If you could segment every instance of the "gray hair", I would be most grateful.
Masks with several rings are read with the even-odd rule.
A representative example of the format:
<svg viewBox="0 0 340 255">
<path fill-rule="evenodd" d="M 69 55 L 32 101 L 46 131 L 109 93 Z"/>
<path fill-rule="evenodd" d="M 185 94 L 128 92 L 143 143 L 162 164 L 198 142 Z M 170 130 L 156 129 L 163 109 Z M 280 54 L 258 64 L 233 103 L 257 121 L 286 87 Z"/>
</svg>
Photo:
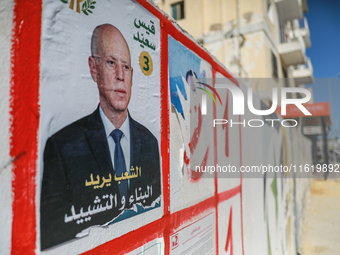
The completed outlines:
<svg viewBox="0 0 340 255">
<path fill-rule="evenodd" d="M 99 28 L 103 25 L 98 25 L 100 26 L 97 26 L 94 30 L 92 34 L 91 41 L 91 53 L 92 57 L 96 57 L 98 54 L 97 49 L 98 43 L 97 38 L 98 40 L 98 32 Z M 97 63 L 97 58 L 95 58 L 95 59 Z"/>
</svg>

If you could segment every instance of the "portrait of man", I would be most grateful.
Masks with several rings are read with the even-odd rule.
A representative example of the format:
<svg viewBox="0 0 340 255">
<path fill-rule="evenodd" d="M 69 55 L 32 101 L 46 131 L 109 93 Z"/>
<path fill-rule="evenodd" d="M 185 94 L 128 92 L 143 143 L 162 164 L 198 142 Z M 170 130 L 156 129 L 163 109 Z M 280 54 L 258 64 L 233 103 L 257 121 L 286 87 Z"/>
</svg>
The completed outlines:
<svg viewBox="0 0 340 255">
<path fill-rule="evenodd" d="M 131 65 L 130 49 L 123 35 L 114 25 L 104 24 L 96 27 L 93 32 L 91 40 L 91 56 L 87 59 L 92 79 L 97 85 L 99 96 L 99 105 L 92 113 L 66 126 L 48 138 L 44 149 L 40 212 L 41 248 L 43 250 L 78 237 L 85 230 L 92 226 L 98 225 L 105 226 L 115 221 L 125 219 L 134 215 L 127 213 L 137 206 L 145 210 L 152 208 L 160 204 L 161 187 L 160 182 L 160 157 L 157 139 L 148 129 L 133 119 L 128 110 L 133 84 L 133 69 Z"/>
</svg>

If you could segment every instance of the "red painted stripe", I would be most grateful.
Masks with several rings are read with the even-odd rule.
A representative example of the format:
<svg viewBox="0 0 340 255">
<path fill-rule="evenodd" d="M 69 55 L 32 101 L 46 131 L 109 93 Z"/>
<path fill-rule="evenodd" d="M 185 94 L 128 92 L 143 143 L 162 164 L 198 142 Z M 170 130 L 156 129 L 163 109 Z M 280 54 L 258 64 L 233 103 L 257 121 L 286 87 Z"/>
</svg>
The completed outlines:
<svg viewBox="0 0 340 255">
<path fill-rule="evenodd" d="M 164 253 L 165 255 L 169 255 L 170 251 L 170 224 L 167 222 L 163 232 L 164 240 Z"/>
<path fill-rule="evenodd" d="M 11 79 L 10 102 L 11 125 L 10 126 L 10 155 L 14 160 L 12 166 L 13 177 L 12 182 L 13 199 L 12 208 L 13 212 L 11 254 L 35 254 L 36 244 L 36 206 L 35 202 L 36 186 L 37 136 L 39 124 L 39 86 L 40 72 L 39 74 L 40 54 L 41 23 L 42 1 L 33 1 L 17 0 L 14 5 L 13 14 L 14 19 L 13 24 L 11 54 Z"/>
<path fill-rule="evenodd" d="M 162 166 L 163 186 L 164 214 L 166 215 L 170 213 L 170 189 L 169 185 L 170 177 L 170 150 L 169 152 L 170 144 L 170 107 L 169 95 L 168 78 L 168 35 L 166 31 L 162 29 L 161 32 L 161 80 L 160 78 L 161 86 L 160 90 L 161 98 L 161 144 Z M 160 24 L 162 28 L 162 19 Z"/>
<path fill-rule="evenodd" d="M 103 244 L 93 249 L 81 254 L 86 255 L 109 254 L 119 255 L 120 254 L 124 254 L 132 251 L 136 249 L 144 244 L 149 242 L 157 238 L 162 237 L 163 233 L 163 228 L 165 227 L 166 219 L 168 218 L 163 218 L 158 220 L 144 226 L 136 230 L 130 232 L 109 242 Z"/>
<path fill-rule="evenodd" d="M 163 29 L 161 29 L 161 119 L 162 153 L 162 172 L 163 194 L 163 204 L 164 215 L 166 216 L 170 214 L 170 149 L 170 109 L 169 93 L 168 82 L 168 36 L 167 32 Z M 164 238 L 165 254 L 167 254 L 170 249 L 169 230 L 168 225 L 164 230 Z M 163 27 L 163 22 L 164 16 L 160 21 L 160 26 Z"/>
<path fill-rule="evenodd" d="M 184 226 L 177 230 L 177 228 L 175 232 L 171 233 L 171 235 L 175 234 L 187 228 L 196 223 L 214 213 L 212 212 L 208 213 L 210 214 L 206 214 L 202 217 L 193 221 L 191 221 L 191 223 Z M 183 242 L 186 243 L 189 240 L 193 240 L 192 239 L 188 239 L 187 241 Z M 210 227 L 209 228 L 210 230 Z"/>
<path fill-rule="evenodd" d="M 93 255 L 106 253 L 118 255 L 123 254 L 130 252 L 146 243 L 147 243 L 157 238 L 164 236 L 164 243 L 168 239 L 169 241 L 169 235 L 173 233 L 185 223 L 192 221 L 195 217 L 208 211 L 214 208 L 214 197 L 211 197 L 197 204 L 174 213 L 166 216 L 140 228 L 130 232 L 124 235 L 113 240 L 103 244 L 93 249 L 81 254 L 86 255 Z M 168 254 L 169 249 L 165 249 L 165 254 Z"/>
<path fill-rule="evenodd" d="M 138 3 L 146 9 L 152 14 L 156 17 L 161 20 L 166 19 L 162 13 L 150 3 L 145 0 L 136 0 Z"/>
<path fill-rule="evenodd" d="M 195 183 L 196 183 L 200 180 L 204 173 L 203 171 L 196 171 L 190 168 L 189 159 L 186 154 L 186 151 L 184 151 L 184 159 L 186 166 L 186 170 L 187 174 L 189 177 L 190 182 Z M 209 155 L 209 145 L 206 150 L 205 155 L 200 165 L 200 169 L 201 169 L 207 165 L 207 163 Z"/>
<path fill-rule="evenodd" d="M 218 157 L 217 140 L 217 128 L 216 125 L 213 129 L 214 139 L 214 164 L 216 165 L 218 162 Z M 216 171 L 215 173 L 215 180 L 214 178 L 215 184 L 215 196 L 218 192 L 218 185 L 217 178 L 218 176 Z M 213 85 L 215 88 L 216 78 L 216 73 L 215 69 L 212 70 L 213 81 Z M 213 105 L 213 119 L 216 119 L 217 113 L 216 105 Z"/>
<path fill-rule="evenodd" d="M 240 202 L 241 206 L 241 229 L 242 245 L 242 254 L 244 255 L 244 238 L 243 223 L 243 207 L 242 192 L 242 177 L 241 180 L 241 185 L 240 200 L 241 204 Z"/>
<path fill-rule="evenodd" d="M 242 247 L 242 254 L 244 255 L 244 240 L 243 223 L 243 207 L 242 190 L 243 179 L 242 176 L 242 172 L 240 172 L 240 197 L 241 221 L 241 229 Z M 240 166 L 242 166 L 242 141 L 241 124 L 239 127 L 239 135 L 240 153 Z M 241 117 L 239 114 L 239 122 L 241 122 Z"/>
<path fill-rule="evenodd" d="M 226 125 L 222 126 L 222 129 L 225 129 L 225 155 L 228 159 L 229 155 L 229 125 Z M 229 120 L 229 109 L 228 105 L 229 101 L 229 92 L 227 89 L 226 94 L 226 100 L 225 105 L 224 114 L 223 118 L 226 120 Z"/>
<path fill-rule="evenodd" d="M 130 232 L 120 237 L 99 246 L 89 251 L 83 253 L 84 255 L 108 253 L 115 254 L 123 254 L 129 252 L 154 239 L 162 236 L 162 232 L 164 236 L 164 242 L 173 233 L 186 223 L 191 221 L 198 216 L 215 208 L 215 197 L 213 196 L 199 203 L 171 214 L 138 229 Z M 229 199 L 240 193 L 240 185 L 230 190 L 218 194 L 219 202 L 220 203 Z M 165 250 L 167 255 L 169 250 Z"/>
<path fill-rule="evenodd" d="M 218 224 L 219 220 L 218 222 L 218 174 L 216 171 L 214 174 L 214 185 L 215 191 L 214 189 L 215 207 L 215 216 L 216 220 L 215 233 L 216 239 L 215 237 L 216 242 L 215 246 L 216 251 L 216 255 L 220 254 L 219 253 L 219 248 L 218 250 L 219 245 Z M 218 162 L 218 158 L 217 139 L 217 128 L 216 125 L 213 129 L 214 139 L 214 165 L 216 166 Z M 216 79 L 216 73 L 215 69 L 212 70 L 213 82 L 213 87 L 215 87 Z M 216 107 L 216 105 L 213 105 L 213 118 L 216 119 L 217 112 Z"/>
<path fill-rule="evenodd" d="M 93 249 L 83 253 L 84 255 L 108 253 L 113 254 L 124 254 L 130 252 L 144 244 L 151 241 L 156 238 L 162 237 L 162 232 L 164 237 L 164 242 L 169 242 L 169 236 L 186 223 L 191 221 L 204 213 L 215 208 L 216 204 L 214 195 L 199 203 L 166 216 L 164 216 L 160 219 L 122 236 L 99 246 Z M 227 200 L 240 193 L 240 185 L 230 190 L 218 194 L 219 202 L 220 203 Z M 165 254 L 169 254 L 169 249 L 165 249 Z"/>
<path fill-rule="evenodd" d="M 234 254 L 233 249 L 233 238 L 232 221 L 233 220 L 232 213 L 232 205 L 230 208 L 229 220 L 227 236 L 225 248 L 225 251 L 228 252 L 230 246 L 230 255 L 232 255 Z"/>
<path fill-rule="evenodd" d="M 241 185 L 239 185 L 229 190 L 222 192 L 218 194 L 218 202 L 220 203 L 225 201 L 241 193 Z"/>
<path fill-rule="evenodd" d="M 190 221 L 194 218 L 203 213 L 214 208 L 215 206 L 215 199 L 213 195 L 212 197 L 208 198 L 205 200 L 199 203 L 181 210 L 172 214 L 171 215 L 171 221 L 170 219 L 171 225 L 171 233 L 173 233 L 180 227 L 185 223 Z"/>
</svg>

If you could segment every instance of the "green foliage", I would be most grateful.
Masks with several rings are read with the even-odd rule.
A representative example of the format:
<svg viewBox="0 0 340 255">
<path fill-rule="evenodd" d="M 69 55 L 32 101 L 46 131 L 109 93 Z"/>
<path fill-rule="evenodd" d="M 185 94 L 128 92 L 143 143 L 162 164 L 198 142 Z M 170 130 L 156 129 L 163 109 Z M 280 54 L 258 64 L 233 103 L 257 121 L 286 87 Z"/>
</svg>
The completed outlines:
<svg viewBox="0 0 340 255">
<path fill-rule="evenodd" d="M 81 11 L 86 15 L 89 15 L 90 12 L 92 15 L 93 11 L 91 10 L 95 9 L 95 7 L 96 1 L 90 0 L 85 0 L 83 4 L 82 3 L 82 7 Z M 66 4 L 68 4 L 68 0 L 62 0 L 60 1 Z"/>
<path fill-rule="evenodd" d="M 95 6 L 94 6 L 96 3 L 96 1 L 89 0 L 85 0 L 85 1 L 82 6 L 82 12 L 87 15 L 89 15 L 89 13 L 94 13 L 90 10 L 92 9 L 95 9 Z"/>
</svg>

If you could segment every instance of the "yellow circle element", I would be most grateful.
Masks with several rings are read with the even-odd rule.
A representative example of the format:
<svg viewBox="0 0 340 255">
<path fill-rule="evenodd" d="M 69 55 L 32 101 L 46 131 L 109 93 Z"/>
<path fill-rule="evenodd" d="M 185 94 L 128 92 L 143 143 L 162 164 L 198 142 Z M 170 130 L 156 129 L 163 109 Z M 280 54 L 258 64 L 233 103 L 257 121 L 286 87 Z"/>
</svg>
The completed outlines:
<svg viewBox="0 0 340 255">
<path fill-rule="evenodd" d="M 142 71 L 144 75 L 149 76 L 152 74 L 153 70 L 153 62 L 151 57 L 146 51 L 142 51 L 139 57 L 139 63 L 141 70 Z"/>
</svg>

